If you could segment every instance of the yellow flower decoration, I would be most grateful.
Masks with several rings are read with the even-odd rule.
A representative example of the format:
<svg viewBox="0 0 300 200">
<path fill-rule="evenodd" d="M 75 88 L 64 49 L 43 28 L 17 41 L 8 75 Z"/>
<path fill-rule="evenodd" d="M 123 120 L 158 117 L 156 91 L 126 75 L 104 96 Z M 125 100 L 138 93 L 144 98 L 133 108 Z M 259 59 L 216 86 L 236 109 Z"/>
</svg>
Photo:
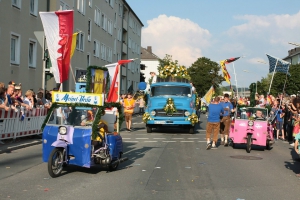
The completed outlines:
<svg viewBox="0 0 300 200">
<path fill-rule="evenodd" d="M 194 112 L 193 114 L 189 115 L 186 120 L 190 121 L 193 127 L 196 123 L 198 123 L 199 122 L 198 117 Z"/>
</svg>

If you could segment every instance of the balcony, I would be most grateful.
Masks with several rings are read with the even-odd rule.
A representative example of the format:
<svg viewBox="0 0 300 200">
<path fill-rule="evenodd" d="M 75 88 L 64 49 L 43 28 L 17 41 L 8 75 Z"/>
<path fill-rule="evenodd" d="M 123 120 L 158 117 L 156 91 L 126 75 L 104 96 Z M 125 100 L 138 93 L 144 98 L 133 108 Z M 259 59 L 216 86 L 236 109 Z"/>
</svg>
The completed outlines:
<svg viewBox="0 0 300 200">
<path fill-rule="evenodd" d="M 127 22 L 124 18 L 123 20 L 123 28 L 126 32 L 127 30 Z"/>
<path fill-rule="evenodd" d="M 124 42 L 123 45 L 122 50 L 123 48 L 122 52 L 123 54 L 127 54 L 127 46 Z"/>
</svg>

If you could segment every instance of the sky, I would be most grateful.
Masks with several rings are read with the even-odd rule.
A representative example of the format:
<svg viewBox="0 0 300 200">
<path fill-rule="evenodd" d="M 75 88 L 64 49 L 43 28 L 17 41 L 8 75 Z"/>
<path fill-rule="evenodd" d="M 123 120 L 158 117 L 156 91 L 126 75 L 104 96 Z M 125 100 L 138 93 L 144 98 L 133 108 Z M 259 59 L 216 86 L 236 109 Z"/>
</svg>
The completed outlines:
<svg viewBox="0 0 300 200">
<path fill-rule="evenodd" d="M 253 82 L 259 81 L 262 77 L 266 77 L 269 71 L 269 63 L 266 54 L 268 54 L 282 59 L 288 55 L 288 51 L 296 47 L 287 42 L 300 43 L 300 0 L 189 0 L 127 0 L 127 2 L 143 24 L 141 44 L 142 47 L 152 46 L 152 52 L 160 58 L 164 58 L 165 54 L 172 55 L 173 59 L 178 61 L 180 65 L 184 65 L 188 67 L 199 58 L 204 57 L 216 62 L 233 57 L 242 57 L 232 64 L 226 65 L 231 78 L 232 85 L 236 85 L 237 82 L 238 87 L 247 87 Z M 223 81 L 222 86 L 228 86 L 228 83 Z"/>
</svg>

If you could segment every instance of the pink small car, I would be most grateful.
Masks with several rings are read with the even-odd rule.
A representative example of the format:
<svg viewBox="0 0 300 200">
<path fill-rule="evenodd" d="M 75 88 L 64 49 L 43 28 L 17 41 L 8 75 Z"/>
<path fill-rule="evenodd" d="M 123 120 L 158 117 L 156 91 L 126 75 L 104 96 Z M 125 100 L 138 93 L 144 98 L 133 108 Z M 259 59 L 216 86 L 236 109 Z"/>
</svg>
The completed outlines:
<svg viewBox="0 0 300 200">
<path fill-rule="evenodd" d="M 241 107 L 243 108 L 238 108 L 236 112 L 230 128 L 230 136 L 233 148 L 237 144 L 246 144 L 246 152 L 250 153 L 252 145 L 262 146 L 269 150 L 274 141 L 273 137 L 272 128 L 268 120 L 268 110 L 264 108 L 254 107 Z"/>
</svg>

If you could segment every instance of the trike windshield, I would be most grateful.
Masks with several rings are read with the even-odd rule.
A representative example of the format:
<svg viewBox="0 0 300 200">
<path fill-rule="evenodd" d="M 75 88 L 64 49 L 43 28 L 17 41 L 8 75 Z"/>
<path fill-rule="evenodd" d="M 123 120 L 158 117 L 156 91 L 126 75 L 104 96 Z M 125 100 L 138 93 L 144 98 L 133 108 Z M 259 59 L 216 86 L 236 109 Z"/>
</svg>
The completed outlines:
<svg viewBox="0 0 300 200">
<path fill-rule="evenodd" d="M 98 108 L 96 107 L 69 107 L 65 105 L 61 105 L 58 107 L 53 109 L 53 111 L 48 121 L 48 124 L 62 125 L 83 126 L 90 126 L 93 124 Z"/>
<path fill-rule="evenodd" d="M 237 119 L 241 119 L 250 120 L 248 119 L 261 120 L 266 121 L 268 116 L 267 116 L 268 114 L 267 109 L 258 108 L 254 107 L 247 107 L 249 108 L 243 107 L 239 107 L 237 110 L 236 117 Z"/>
</svg>

